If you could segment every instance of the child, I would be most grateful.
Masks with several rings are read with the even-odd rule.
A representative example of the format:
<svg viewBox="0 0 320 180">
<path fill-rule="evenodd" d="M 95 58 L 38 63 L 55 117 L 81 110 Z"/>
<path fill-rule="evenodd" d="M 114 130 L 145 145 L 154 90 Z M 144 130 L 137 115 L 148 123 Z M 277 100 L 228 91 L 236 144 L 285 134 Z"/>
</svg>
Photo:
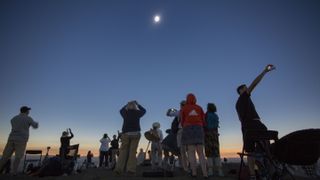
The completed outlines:
<svg viewBox="0 0 320 180">
<path fill-rule="evenodd" d="M 163 135 L 161 130 L 160 127 L 160 123 L 156 122 L 152 125 L 153 128 L 151 130 L 157 138 L 157 140 L 151 141 L 151 160 L 152 168 L 156 168 L 156 166 L 161 166 L 162 158 L 162 148 L 161 143 L 163 139 Z"/>
</svg>

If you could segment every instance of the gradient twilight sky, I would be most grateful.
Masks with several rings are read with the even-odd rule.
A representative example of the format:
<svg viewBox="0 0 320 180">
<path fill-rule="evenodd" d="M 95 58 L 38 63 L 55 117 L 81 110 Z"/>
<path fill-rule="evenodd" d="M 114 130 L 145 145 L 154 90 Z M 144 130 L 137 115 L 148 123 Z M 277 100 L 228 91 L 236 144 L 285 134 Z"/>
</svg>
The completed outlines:
<svg viewBox="0 0 320 180">
<path fill-rule="evenodd" d="M 266 64 L 272 63 L 278 68 L 266 76 L 253 93 L 252 98 L 261 117 L 269 129 L 278 130 L 280 137 L 295 130 L 320 127 L 320 70 L 320 1 L 315 0 L 283 1 L 192 1 L 188 0 L 134 1 L 93 1 L 67 0 L 11 1 L 1 0 L 0 5 L 0 151 L 1 154 L 11 128 L 10 119 L 18 113 L 20 106 L 25 105 L 32 107 L 31 116 L 41 124 L 38 130 L 30 129 L 30 138 L 28 148 L 45 148 L 50 146 L 57 150 L 60 144 L 59 139 L 63 130 L 70 127 L 76 136 L 70 142 L 80 144 L 82 154 L 90 149 L 97 153 L 103 133 L 114 134 L 122 128 L 122 119 L 119 113 L 120 108 L 130 100 L 136 100 L 147 109 L 147 113 L 141 120 L 142 132 L 148 131 L 154 121 L 160 121 L 163 131 L 170 127 L 172 118 L 164 116 L 168 108 L 178 108 L 181 101 L 190 91 L 197 96 L 198 102 L 205 110 L 207 102 L 214 102 L 217 106 L 220 119 L 220 137 L 222 156 L 236 156 L 235 152 L 240 150 L 242 143 L 240 125 L 235 108 L 237 98 L 236 87 L 243 83 L 249 84 L 263 69 Z M 153 23 L 153 16 L 157 14 L 161 15 L 161 22 L 157 24 Z M 143 136 L 139 146 L 145 148 L 147 142 Z"/>
</svg>

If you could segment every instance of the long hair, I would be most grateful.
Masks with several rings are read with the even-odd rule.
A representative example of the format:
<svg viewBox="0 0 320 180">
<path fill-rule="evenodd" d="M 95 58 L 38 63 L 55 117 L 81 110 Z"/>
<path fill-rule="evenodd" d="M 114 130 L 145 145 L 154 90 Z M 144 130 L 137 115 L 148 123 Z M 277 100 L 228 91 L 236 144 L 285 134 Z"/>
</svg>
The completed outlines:
<svg viewBox="0 0 320 180">
<path fill-rule="evenodd" d="M 216 112 L 217 110 L 217 109 L 214 103 L 208 103 L 207 106 L 207 111 L 210 112 Z"/>
</svg>

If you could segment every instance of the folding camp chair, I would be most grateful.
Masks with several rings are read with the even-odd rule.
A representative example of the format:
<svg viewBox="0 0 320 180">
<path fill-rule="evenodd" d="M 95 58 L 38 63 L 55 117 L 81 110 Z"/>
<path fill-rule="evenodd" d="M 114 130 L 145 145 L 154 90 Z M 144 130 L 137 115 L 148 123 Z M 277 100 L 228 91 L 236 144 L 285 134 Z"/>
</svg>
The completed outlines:
<svg viewBox="0 0 320 180">
<path fill-rule="evenodd" d="M 71 160 L 76 160 L 77 158 L 79 148 L 79 144 L 74 144 L 76 145 L 72 145 L 68 147 L 68 152 L 66 156 L 66 159 Z"/>
<path fill-rule="evenodd" d="M 246 137 L 251 137 L 251 139 L 257 144 L 255 145 L 259 145 L 259 142 L 264 141 L 272 141 L 270 140 L 277 141 L 278 139 L 278 133 L 277 131 L 269 130 L 265 131 L 257 130 L 247 130 L 244 135 L 246 140 L 248 138 Z M 244 144 L 243 143 L 242 151 L 241 153 L 237 153 L 240 157 L 240 166 L 238 174 L 238 178 L 239 180 L 243 178 L 241 177 L 242 173 L 242 169 L 244 165 L 244 156 L 248 156 L 260 159 L 270 160 L 271 157 L 268 157 L 267 149 L 264 149 L 268 147 L 266 147 L 260 146 L 260 151 L 262 150 L 263 152 L 245 152 L 244 148 Z M 265 174 L 261 175 L 264 176 L 265 176 Z"/>
<path fill-rule="evenodd" d="M 72 145 L 68 147 L 68 152 L 65 158 L 66 159 L 62 159 L 62 168 L 67 174 L 71 174 L 73 172 L 74 168 L 77 164 L 78 152 L 79 148 L 79 144 L 74 144 L 76 145 Z"/>
<path fill-rule="evenodd" d="M 42 154 L 42 150 L 26 150 L 25 155 L 23 168 L 23 172 L 25 172 L 26 167 L 31 163 L 36 163 L 38 167 L 39 166 L 41 165 Z M 27 159 L 27 157 L 28 156 L 31 158 Z"/>
</svg>

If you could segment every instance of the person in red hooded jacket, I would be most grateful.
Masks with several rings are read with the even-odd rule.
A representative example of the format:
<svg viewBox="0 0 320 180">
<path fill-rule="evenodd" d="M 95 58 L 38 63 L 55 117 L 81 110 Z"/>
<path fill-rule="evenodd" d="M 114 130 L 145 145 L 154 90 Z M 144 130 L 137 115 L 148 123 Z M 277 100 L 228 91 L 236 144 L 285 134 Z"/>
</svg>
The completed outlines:
<svg viewBox="0 0 320 180">
<path fill-rule="evenodd" d="M 187 151 L 193 178 L 194 177 L 197 176 L 196 159 L 195 152 L 197 152 L 199 159 L 202 171 L 204 177 L 208 177 L 207 172 L 206 163 L 204 153 L 204 132 L 203 127 L 205 124 L 205 116 L 204 112 L 202 108 L 196 104 L 196 96 L 191 93 L 187 95 L 186 104 L 181 110 L 181 124 L 183 128 L 182 135 L 181 143 L 187 146 L 188 151 Z"/>
</svg>

